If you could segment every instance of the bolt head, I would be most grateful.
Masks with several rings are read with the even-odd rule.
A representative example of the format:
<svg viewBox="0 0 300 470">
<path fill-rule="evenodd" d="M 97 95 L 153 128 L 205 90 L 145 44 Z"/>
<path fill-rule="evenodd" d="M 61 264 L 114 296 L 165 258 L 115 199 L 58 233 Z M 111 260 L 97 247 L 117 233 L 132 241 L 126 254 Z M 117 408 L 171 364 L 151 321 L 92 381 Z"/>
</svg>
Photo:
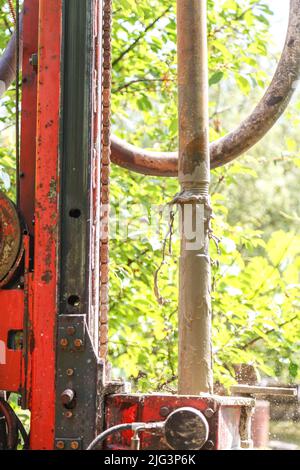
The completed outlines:
<svg viewBox="0 0 300 470">
<path fill-rule="evenodd" d="M 83 345 L 83 341 L 80 339 L 75 339 L 74 341 L 74 345 L 76 349 L 80 349 Z"/>
<path fill-rule="evenodd" d="M 76 330 L 77 329 L 73 326 L 69 326 L 68 328 L 67 326 L 67 333 L 69 336 L 73 336 L 75 334 Z"/>
<path fill-rule="evenodd" d="M 66 348 L 68 346 L 68 342 L 67 338 L 62 338 L 60 342 L 61 347 Z"/>
<path fill-rule="evenodd" d="M 213 441 L 209 440 L 209 442 L 208 440 L 205 446 L 205 449 L 210 450 L 212 450 L 213 449 L 215 445 Z"/>
<path fill-rule="evenodd" d="M 68 406 L 69 405 L 73 402 L 75 395 L 74 391 L 71 389 L 65 389 L 61 395 L 61 401 L 64 406 Z"/>
<path fill-rule="evenodd" d="M 209 419 L 210 417 L 211 419 L 214 414 L 215 413 L 213 409 L 209 408 L 207 408 L 204 412 L 205 417 Z"/>
<path fill-rule="evenodd" d="M 166 417 L 171 413 L 171 409 L 169 407 L 165 406 L 164 406 L 160 408 L 160 414 L 162 417 Z"/>
<path fill-rule="evenodd" d="M 79 443 L 76 441 L 72 441 L 71 444 L 71 449 L 74 450 L 78 450 L 79 448 Z"/>
<path fill-rule="evenodd" d="M 63 441 L 57 441 L 56 446 L 56 448 L 61 450 L 65 448 L 65 445 Z"/>
</svg>

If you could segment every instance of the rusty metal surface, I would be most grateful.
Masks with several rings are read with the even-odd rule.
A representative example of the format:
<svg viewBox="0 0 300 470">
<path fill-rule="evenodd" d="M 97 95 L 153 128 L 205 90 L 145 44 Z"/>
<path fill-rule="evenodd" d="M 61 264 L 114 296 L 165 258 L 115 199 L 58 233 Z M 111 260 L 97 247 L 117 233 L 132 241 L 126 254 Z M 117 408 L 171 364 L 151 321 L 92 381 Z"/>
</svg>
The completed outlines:
<svg viewBox="0 0 300 470">
<path fill-rule="evenodd" d="M 251 399 L 241 398 L 212 396 L 208 395 L 198 396 L 160 395 L 156 394 L 150 395 L 141 395 L 135 394 L 131 395 L 122 394 L 106 396 L 106 428 L 119 424 L 135 422 L 143 422 L 147 423 L 163 421 L 176 409 L 184 407 L 191 407 L 202 412 L 207 421 L 209 426 L 209 432 L 208 439 L 202 450 L 227 450 L 239 447 L 241 442 L 240 429 L 243 410 L 253 409 L 255 401 Z M 149 433 L 141 433 L 141 449 L 150 450 L 156 450 L 168 449 L 168 446 L 163 436 L 154 435 Z M 117 449 L 130 448 L 130 442 L 133 432 L 127 431 L 120 436 L 116 435 L 106 443 L 109 449 Z M 247 435 L 244 430 L 243 439 L 245 439 Z"/>
<path fill-rule="evenodd" d="M 63 28 L 62 95 L 60 124 L 62 133 L 60 146 L 61 164 L 60 178 L 61 184 L 60 225 L 60 257 L 59 264 L 60 276 L 59 291 L 58 332 L 55 345 L 56 351 L 56 371 L 55 394 L 53 405 L 55 409 L 55 444 L 58 449 L 68 448 L 68 442 L 75 442 L 81 436 L 80 446 L 85 449 L 102 427 L 101 401 L 103 374 L 103 364 L 98 357 L 99 282 L 100 276 L 100 237 L 101 151 L 102 61 L 102 0 L 63 0 Z M 61 402 L 66 390 L 72 390 L 74 397 L 71 404 Z"/>
<path fill-rule="evenodd" d="M 15 205 L 7 198 L 5 194 L 0 191 L 0 287 L 9 281 L 17 267 L 16 262 L 22 249 L 22 236 L 20 220 Z"/>
<path fill-rule="evenodd" d="M 208 65 L 207 44 L 207 0 L 177 0 L 178 91 L 179 143 L 179 160 L 178 177 L 182 192 L 174 200 L 181 214 L 180 221 L 181 244 L 179 262 L 179 291 L 178 314 L 179 318 L 178 335 L 178 392 L 183 395 L 213 392 L 211 329 L 211 279 L 209 249 L 209 234 L 212 211 L 210 205 L 209 190 L 210 176 L 209 141 Z M 197 226 L 192 239 L 187 227 L 193 227 L 193 223 Z M 203 235 L 200 240 L 199 233 Z"/>
<path fill-rule="evenodd" d="M 241 395 L 257 397 L 268 397 L 266 396 L 275 397 L 279 397 L 298 398 L 298 388 L 296 387 L 284 388 L 286 387 L 265 387 L 259 386 L 245 385 L 239 384 L 241 385 L 235 385 L 230 388 L 233 394 L 238 396 Z"/>
<path fill-rule="evenodd" d="M 34 231 L 35 182 L 36 136 L 37 110 L 37 69 L 31 62 L 32 55 L 38 52 L 38 28 L 39 0 L 25 0 L 23 8 L 23 52 L 22 75 L 22 107 L 20 153 L 20 211 L 30 234 L 33 235 Z"/>
<path fill-rule="evenodd" d="M 204 415 L 200 411 L 190 407 L 185 407 L 174 411 L 168 416 L 164 426 L 164 433 L 167 444 L 171 449 L 192 450 L 198 450 L 202 448 L 207 441 L 209 433 L 209 425 Z"/>
<path fill-rule="evenodd" d="M 89 333 L 85 315 L 60 315 L 58 327 L 58 355 L 56 389 L 56 399 L 55 406 L 56 410 L 55 433 L 56 449 L 59 442 L 74 441 L 81 436 L 81 446 L 84 450 L 95 437 L 97 432 L 101 429 L 101 409 L 100 398 L 103 386 L 103 364 L 99 361 L 94 349 L 92 340 Z"/>
<path fill-rule="evenodd" d="M 241 155 L 255 145 L 273 126 L 286 109 L 294 92 L 297 88 L 300 71 L 300 30 L 299 26 L 300 18 L 300 0 L 290 0 L 290 18 L 286 41 L 276 72 L 272 81 L 264 96 L 251 114 L 241 123 L 237 129 L 210 145 L 211 168 L 215 168 L 224 165 Z M 113 136 L 112 141 L 112 153 L 111 157 L 113 162 L 123 167 L 146 175 L 169 176 L 177 176 L 178 168 L 178 152 L 164 153 L 151 152 L 131 145 Z"/>
<path fill-rule="evenodd" d="M 61 0 L 52 1 L 46 0 L 39 0 L 39 8 L 38 89 L 37 108 L 38 112 L 36 140 L 37 144 L 35 186 L 35 234 L 34 257 L 34 280 L 32 288 L 32 293 L 34 298 L 32 315 L 31 319 L 34 338 L 34 346 L 31 351 L 32 367 L 30 448 L 34 450 L 50 450 L 54 448 L 55 396 L 55 378 L 56 372 L 55 347 L 57 314 L 58 282 L 59 217 L 58 210 L 58 204 L 60 188 L 59 181 L 60 104 L 61 84 L 61 47 L 62 25 L 62 9 Z"/>
<path fill-rule="evenodd" d="M 108 350 L 108 321 L 109 299 L 108 293 L 109 283 L 109 212 L 110 192 L 109 185 L 111 145 L 110 139 L 111 115 L 111 37 L 112 11 L 112 0 L 104 0 L 103 7 L 103 68 L 102 75 L 103 79 L 102 94 L 102 133 L 101 166 L 101 224 L 100 228 L 101 238 L 100 265 L 100 305 L 99 328 L 99 354 L 102 359 L 107 360 Z"/>
</svg>

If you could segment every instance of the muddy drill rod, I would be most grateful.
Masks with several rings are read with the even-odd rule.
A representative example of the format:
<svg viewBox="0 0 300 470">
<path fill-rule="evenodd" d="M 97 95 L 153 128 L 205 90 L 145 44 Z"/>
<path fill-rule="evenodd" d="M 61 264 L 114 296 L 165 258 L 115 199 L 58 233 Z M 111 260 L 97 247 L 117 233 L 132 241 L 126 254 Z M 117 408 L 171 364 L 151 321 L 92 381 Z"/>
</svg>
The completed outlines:
<svg viewBox="0 0 300 470">
<path fill-rule="evenodd" d="M 210 261 L 208 250 L 209 240 L 209 226 L 211 215 L 209 195 L 210 173 L 209 145 L 208 86 L 207 33 L 207 19 L 206 0 L 177 0 L 179 113 L 179 180 L 182 192 L 175 199 L 180 208 L 182 237 L 179 276 L 179 394 L 188 394 L 211 393 L 213 384 L 212 373 L 211 340 L 211 301 L 210 296 L 211 284 Z M 187 228 L 192 221 L 194 235 L 187 234 Z"/>
</svg>

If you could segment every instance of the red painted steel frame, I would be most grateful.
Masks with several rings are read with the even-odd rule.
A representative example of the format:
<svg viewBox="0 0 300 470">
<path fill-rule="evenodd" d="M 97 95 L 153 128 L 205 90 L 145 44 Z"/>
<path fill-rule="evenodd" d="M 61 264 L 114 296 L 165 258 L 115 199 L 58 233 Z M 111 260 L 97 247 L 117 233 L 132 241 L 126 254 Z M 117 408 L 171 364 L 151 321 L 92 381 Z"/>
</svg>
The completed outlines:
<svg viewBox="0 0 300 470">
<path fill-rule="evenodd" d="M 235 448 L 240 445 L 240 426 L 242 409 L 246 407 L 253 407 L 254 403 L 253 400 L 230 397 L 220 397 L 209 395 L 201 397 L 191 396 L 161 395 L 154 394 L 152 395 L 118 395 L 108 396 L 105 405 L 106 429 L 117 424 L 136 422 L 144 422 L 148 423 L 162 421 L 166 419 L 166 414 L 160 414 L 162 409 L 167 410 L 167 414 L 181 407 L 191 407 L 199 410 L 204 413 L 208 409 L 212 410 L 211 416 L 207 418 L 209 425 L 209 436 L 208 440 L 214 444 L 209 447 L 210 450 L 227 450 Z M 141 449 L 148 450 L 168 448 L 163 438 L 150 433 L 142 433 L 141 438 Z M 111 438 L 106 443 L 109 449 L 130 449 L 130 443 L 132 435 L 132 431 L 126 431 L 121 434 L 117 434 Z"/>
<path fill-rule="evenodd" d="M 24 291 L 20 290 L 0 290 L 0 303 L 1 307 L 0 324 L 0 390 L 4 389 L 14 392 L 19 392 L 21 385 L 21 374 L 22 354 L 22 350 L 12 350 L 8 348 L 8 336 L 10 331 L 19 331 L 23 330 Z"/>
<path fill-rule="evenodd" d="M 55 402 L 55 348 L 57 305 L 57 289 L 58 281 L 57 277 L 58 243 L 59 162 L 60 94 L 62 19 L 62 0 L 40 0 L 39 23 L 38 89 L 38 97 L 36 177 L 35 212 L 35 247 L 34 264 L 35 268 L 33 292 L 34 298 L 33 316 L 34 346 L 32 357 L 32 380 L 31 419 L 30 447 L 34 450 L 42 449 L 49 450 L 54 448 Z"/>
<path fill-rule="evenodd" d="M 23 30 L 23 52 L 22 75 L 22 111 L 21 134 L 20 179 L 20 210 L 30 233 L 33 234 L 34 207 L 35 193 L 35 171 L 36 149 L 36 132 L 37 110 L 37 69 L 32 63 L 32 56 L 38 52 L 38 30 L 39 0 L 24 0 Z"/>
</svg>

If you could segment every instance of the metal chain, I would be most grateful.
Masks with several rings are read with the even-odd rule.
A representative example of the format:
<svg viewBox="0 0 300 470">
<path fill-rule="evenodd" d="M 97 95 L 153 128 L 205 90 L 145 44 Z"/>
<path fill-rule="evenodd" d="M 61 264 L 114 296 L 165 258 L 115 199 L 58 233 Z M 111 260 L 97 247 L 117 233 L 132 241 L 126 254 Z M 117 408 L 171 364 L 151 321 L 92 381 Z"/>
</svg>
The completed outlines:
<svg viewBox="0 0 300 470">
<path fill-rule="evenodd" d="M 102 359 L 107 360 L 108 350 L 108 321 L 109 299 L 108 291 L 109 285 L 109 189 L 110 162 L 111 148 L 111 131 L 110 127 L 111 117 L 111 38 L 112 12 L 112 0 L 104 0 L 103 5 L 103 49 L 102 47 L 103 61 L 102 90 L 102 140 L 101 163 L 101 244 L 100 267 L 100 306 L 99 329 L 99 352 Z"/>
<path fill-rule="evenodd" d="M 17 20 L 16 16 L 16 12 L 14 7 L 13 0 L 8 0 L 8 3 L 10 11 L 11 14 L 13 19 L 14 25 L 16 25 Z"/>
</svg>

